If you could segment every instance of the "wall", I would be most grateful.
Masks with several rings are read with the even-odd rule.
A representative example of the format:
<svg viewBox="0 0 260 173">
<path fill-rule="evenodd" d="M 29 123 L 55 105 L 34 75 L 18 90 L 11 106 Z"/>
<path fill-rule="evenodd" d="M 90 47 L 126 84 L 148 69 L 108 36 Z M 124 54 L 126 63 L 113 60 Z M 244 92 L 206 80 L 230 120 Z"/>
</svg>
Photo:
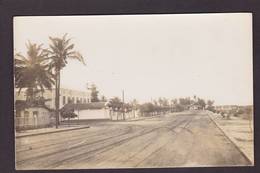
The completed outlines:
<svg viewBox="0 0 260 173">
<path fill-rule="evenodd" d="M 80 114 L 79 115 L 79 119 L 110 119 L 109 112 L 109 110 L 105 109 L 89 109 L 87 110 L 80 110 L 79 113 L 78 112 L 76 109 L 75 112 L 77 114 Z"/>
<path fill-rule="evenodd" d="M 93 109 L 91 110 L 83 110 L 79 111 L 79 115 L 79 119 L 111 119 L 112 117 L 112 120 L 123 120 L 123 114 L 118 112 L 113 112 L 108 109 Z M 126 119 L 131 119 L 139 117 L 139 115 L 137 111 L 132 111 L 124 114 Z M 78 111 L 76 110 L 75 109 L 75 113 L 78 114 Z M 76 117 L 75 119 L 77 119 Z"/>
<path fill-rule="evenodd" d="M 126 119 L 131 119 L 138 118 L 140 116 L 140 112 L 138 111 L 134 111 L 133 109 L 133 111 L 125 113 L 125 119 L 128 120 Z M 110 116 L 112 119 L 113 120 L 123 120 L 123 113 L 110 111 Z"/>
<path fill-rule="evenodd" d="M 19 112 L 21 113 L 16 113 L 15 120 L 15 126 L 17 130 L 22 129 L 29 129 L 45 127 L 49 126 L 51 123 L 50 113 L 47 109 L 38 107 L 33 107 L 35 108 L 29 108 L 22 111 Z M 37 112 L 39 113 L 37 115 L 32 113 Z M 27 113 L 28 116 L 26 116 L 26 111 Z"/>
</svg>

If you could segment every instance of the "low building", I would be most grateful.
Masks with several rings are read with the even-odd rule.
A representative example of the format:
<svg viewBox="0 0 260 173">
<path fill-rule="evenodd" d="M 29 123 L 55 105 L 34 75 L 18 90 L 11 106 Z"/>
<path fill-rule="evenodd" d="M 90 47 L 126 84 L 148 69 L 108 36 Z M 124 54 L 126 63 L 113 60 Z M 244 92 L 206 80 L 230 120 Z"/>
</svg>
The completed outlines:
<svg viewBox="0 0 260 173">
<path fill-rule="evenodd" d="M 71 110 L 72 109 L 78 115 L 79 115 L 78 119 L 82 120 L 91 119 L 110 119 L 109 109 L 105 106 L 105 102 L 94 102 L 92 103 L 82 103 L 77 104 L 69 103 L 71 104 L 67 104 L 61 109 L 67 109 Z"/>
<path fill-rule="evenodd" d="M 31 106 L 27 105 L 22 109 L 18 108 L 23 104 L 27 104 L 26 101 L 26 89 L 22 89 L 19 93 L 17 87 L 14 91 L 15 97 L 15 102 L 19 102 L 15 106 L 15 126 L 17 130 L 24 129 L 29 129 L 45 127 L 52 125 L 53 120 L 55 124 L 55 114 L 53 110 L 55 109 L 55 89 L 51 89 L 51 90 L 46 89 L 43 93 L 38 93 L 36 97 L 40 97 L 45 99 L 44 105 L 29 105 Z M 84 91 L 68 89 L 64 88 L 60 88 L 60 108 L 69 103 L 73 103 L 86 104 L 91 102 L 91 95 L 89 90 Z M 93 114 L 93 111 L 90 113 L 88 114 Z"/>
<path fill-rule="evenodd" d="M 189 111 L 190 110 L 199 110 L 203 109 L 202 106 L 201 106 L 196 103 L 194 103 L 188 106 Z"/>
<path fill-rule="evenodd" d="M 51 125 L 53 121 L 52 117 L 52 113 L 53 111 L 44 105 L 33 105 L 35 106 L 27 105 L 28 104 L 24 101 L 18 101 L 17 103 L 16 101 L 15 120 L 15 126 L 16 130 L 23 130 L 30 129 L 47 127 Z"/>
<path fill-rule="evenodd" d="M 123 113 L 118 111 L 114 111 L 106 106 L 106 102 L 91 102 L 93 103 L 79 104 L 67 104 L 61 109 L 73 110 L 78 116 L 79 117 L 73 119 L 88 120 L 94 120 L 92 119 L 101 120 L 109 119 L 112 120 L 123 120 Z M 133 110 L 125 112 L 125 119 L 130 119 L 139 117 L 139 110 Z"/>
<path fill-rule="evenodd" d="M 217 105 L 219 106 L 215 106 L 215 110 L 220 111 L 229 111 L 236 110 L 240 107 L 236 105 Z"/>
</svg>

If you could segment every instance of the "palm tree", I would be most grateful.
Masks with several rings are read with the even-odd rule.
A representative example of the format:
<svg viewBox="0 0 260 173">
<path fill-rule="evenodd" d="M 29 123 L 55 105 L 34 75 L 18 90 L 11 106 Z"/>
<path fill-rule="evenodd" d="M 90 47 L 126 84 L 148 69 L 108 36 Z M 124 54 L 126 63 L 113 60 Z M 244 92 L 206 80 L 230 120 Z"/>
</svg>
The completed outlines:
<svg viewBox="0 0 260 173">
<path fill-rule="evenodd" d="M 122 110 L 123 106 L 123 102 L 119 99 L 121 98 L 115 97 L 113 98 L 111 98 L 106 105 L 110 108 L 112 109 L 113 113 L 116 112 L 117 118 L 118 121 L 118 116 L 119 112 L 124 111 Z M 111 118 L 112 120 L 112 115 Z"/>
<path fill-rule="evenodd" d="M 36 97 L 39 92 L 43 93 L 45 89 L 51 89 L 52 85 L 54 84 L 53 75 L 49 69 L 48 70 L 49 67 L 46 54 L 41 47 L 42 45 L 33 44 L 29 41 L 27 45 L 26 43 L 27 51 L 27 55 L 26 57 L 21 54 L 22 53 L 16 53 L 14 63 L 15 67 L 15 88 L 19 88 L 18 95 L 22 89 L 26 88 L 26 100 L 29 102 L 35 101 Z"/>
<path fill-rule="evenodd" d="M 70 59 L 75 59 L 81 62 L 85 65 L 84 59 L 80 53 L 76 51 L 74 51 L 74 44 L 70 44 L 71 39 L 66 39 L 67 34 L 64 35 L 64 36 L 60 38 L 56 37 L 49 37 L 49 38 L 51 42 L 48 49 L 45 51 L 48 53 L 49 57 L 51 60 L 50 64 L 50 68 L 54 71 L 55 79 L 55 103 L 56 123 L 56 128 L 58 128 L 59 118 L 59 107 L 60 87 L 60 71 L 65 67 L 68 62 L 67 60 Z"/>
</svg>

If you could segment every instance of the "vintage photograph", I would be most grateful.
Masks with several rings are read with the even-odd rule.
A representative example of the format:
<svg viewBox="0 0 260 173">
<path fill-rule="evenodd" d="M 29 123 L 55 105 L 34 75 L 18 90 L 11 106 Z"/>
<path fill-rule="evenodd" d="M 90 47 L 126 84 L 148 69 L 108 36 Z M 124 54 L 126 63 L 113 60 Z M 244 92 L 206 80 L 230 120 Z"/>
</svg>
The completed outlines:
<svg viewBox="0 0 260 173">
<path fill-rule="evenodd" d="M 138 168 L 214 167 L 254 166 L 254 158 L 253 66 L 252 13 L 202 13 L 198 14 L 123 15 L 39 16 L 18 16 L 13 18 L 14 48 L 14 84 L 15 160 L 16 170 L 89 169 Z"/>
</svg>

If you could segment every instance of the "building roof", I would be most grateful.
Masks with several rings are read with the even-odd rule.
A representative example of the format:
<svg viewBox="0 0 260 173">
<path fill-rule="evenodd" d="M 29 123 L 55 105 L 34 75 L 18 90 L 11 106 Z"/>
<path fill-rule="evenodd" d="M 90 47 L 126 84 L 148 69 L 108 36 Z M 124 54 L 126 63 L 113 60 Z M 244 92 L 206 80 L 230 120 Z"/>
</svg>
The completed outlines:
<svg viewBox="0 0 260 173">
<path fill-rule="evenodd" d="M 61 109 L 69 109 L 80 110 L 95 109 L 102 109 L 106 107 L 106 102 L 93 102 L 91 103 L 85 103 L 73 104 L 71 103 L 64 105 L 65 106 Z"/>
<path fill-rule="evenodd" d="M 18 112 L 19 111 L 30 108 L 37 108 L 41 107 L 39 108 L 44 108 L 49 111 L 50 111 L 50 112 L 55 110 L 51 109 L 44 104 L 29 104 L 27 101 L 23 100 L 16 100 L 15 103 L 15 108 Z"/>
</svg>

